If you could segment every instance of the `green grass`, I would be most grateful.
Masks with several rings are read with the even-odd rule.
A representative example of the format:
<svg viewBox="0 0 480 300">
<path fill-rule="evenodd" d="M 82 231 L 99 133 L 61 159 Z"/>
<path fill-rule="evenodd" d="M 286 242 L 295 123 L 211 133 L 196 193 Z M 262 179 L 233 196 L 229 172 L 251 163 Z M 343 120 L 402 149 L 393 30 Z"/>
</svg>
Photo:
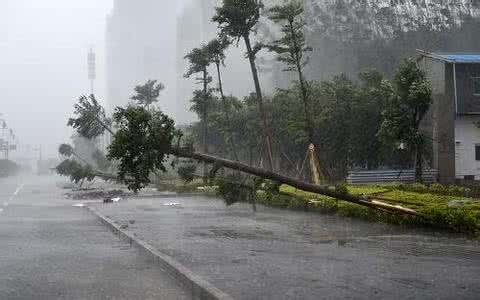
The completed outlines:
<svg viewBox="0 0 480 300">
<path fill-rule="evenodd" d="M 359 195 L 373 195 L 383 198 L 380 201 L 395 205 L 399 205 L 408 208 L 414 209 L 423 217 L 418 217 L 394 215 L 374 210 L 348 202 L 340 201 L 330 197 L 319 195 L 298 190 L 290 186 L 282 185 L 280 190 L 282 194 L 274 195 L 259 191 L 258 198 L 260 203 L 272 206 L 293 209 L 319 210 L 338 213 L 338 215 L 365 219 L 371 221 L 405 225 L 430 226 L 447 229 L 456 232 L 480 236 L 480 199 L 446 195 L 440 195 L 436 193 L 429 193 L 423 190 L 419 192 L 414 192 L 397 189 L 397 185 L 380 185 L 348 186 L 348 192 Z M 457 207 L 449 207 L 449 200 L 468 200 L 472 203 Z M 282 193 L 289 193 L 296 197 L 288 196 Z"/>
</svg>

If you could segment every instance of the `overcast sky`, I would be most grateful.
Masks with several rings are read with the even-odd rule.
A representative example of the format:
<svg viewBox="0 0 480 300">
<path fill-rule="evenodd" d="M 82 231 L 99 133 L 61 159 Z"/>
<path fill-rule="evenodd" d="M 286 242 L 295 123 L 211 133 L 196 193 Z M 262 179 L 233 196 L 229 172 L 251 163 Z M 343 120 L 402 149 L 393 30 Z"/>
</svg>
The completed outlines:
<svg viewBox="0 0 480 300">
<path fill-rule="evenodd" d="M 22 144 L 41 145 L 49 156 L 55 156 L 58 144 L 68 141 L 71 133 L 65 126 L 67 119 L 78 96 L 89 92 L 89 83 L 87 79 L 86 56 L 91 45 L 96 49 L 98 62 L 96 92 L 102 99 L 105 95 L 104 48 L 104 41 L 106 17 L 112 9 L 113 0 L 0 0 L 0 112 L 14 130 Z M 180 10 L 184 1 L 177 1 Z"/>
<path fill-rule="evenodd" d="M 43 145 L 46 154 L 55 155 L 55 149 L 61 142 L 68 142 L 70 133 L 65 127 L 66 121 L 72 110 L 72 106 L 78 96 L 88 92 L 88 85 L 86 65 L 86 56 L 90 46 L 94 46 L 99 54 L 99 61 L 102 61 L 106 16 L 112 8 L 112 0 L 0 0 L 0 111 L 14 130 L 22 144 Z M 103 66 L 99 64 L 99 78 L 98 91 L 101 97 L 104 93 L 103 80 L 104 74 Z"/>
</svg>

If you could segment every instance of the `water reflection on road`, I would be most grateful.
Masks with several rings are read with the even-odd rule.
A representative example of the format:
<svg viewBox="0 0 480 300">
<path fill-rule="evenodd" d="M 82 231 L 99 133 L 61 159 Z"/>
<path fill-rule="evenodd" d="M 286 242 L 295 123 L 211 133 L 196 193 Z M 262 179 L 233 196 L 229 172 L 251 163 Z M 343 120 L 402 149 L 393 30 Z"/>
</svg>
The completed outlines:
<svg viewBox="0 0 480 300">
<path fill-rule="evenodd" d="M 219 200 L 199 196 L 189 197 L 134 199 L 114 205 L 100 205 L 100 210 L 162 251 L 172 256 L 231 295 L 239 299 L 261 299 L 376 298 L 413 298 L 430 299 L 453 298 L 476 298 L 480 292 L 480 246 L 479 241 L 443 232 L 373 223 L 331 215 L 274 209 L 260 206 L 255 215 L 249 205 L 243 204 L 227 207 Z M 128 220 L 136 220 L 135 225 L 129 225 Z M 175 206 L 163 205 L 176 202 Z"/>
</svg>

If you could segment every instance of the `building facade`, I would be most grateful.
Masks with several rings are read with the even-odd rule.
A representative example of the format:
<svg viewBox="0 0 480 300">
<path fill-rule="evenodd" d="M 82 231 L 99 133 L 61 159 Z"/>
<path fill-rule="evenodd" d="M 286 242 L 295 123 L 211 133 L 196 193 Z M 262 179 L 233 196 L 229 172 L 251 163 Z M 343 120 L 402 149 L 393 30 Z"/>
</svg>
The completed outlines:
<svg viewBox="0 0 480 300">
<path fill-rule="evenodd" d="M 439 170 L 439 179 L 441 183 L 451 183 L 458 179 L 473 179 L 480 180 L 480 54 L 439 54 L 422 52 L 419 61 L 419 66 L 424 69 L 432 85 L 433 96 L 434 100 L 429 115 L 428 127 L 433 143 L 433 167 Z"/>
<path fill-rule="evenodd" d="M 149 79 L 161 81 L 167 88 L 161 94 L 159 106 L 168 114 L 175 117 L 176 111 L 176 82 L 175 78 L 176 70 L 175 60 L 176 54 L 176 11 L 177 5 L 176 1 L 140 0 L 133 1 L 129 0 L 115 0 L 113 9 L 107 20 L 106 37 L 107 98 L 109 109 L 113 110 L 116 106 L 122 106 L 128 103 L 134 92 L 134 87 L 144 83 Z"/>
</svg>

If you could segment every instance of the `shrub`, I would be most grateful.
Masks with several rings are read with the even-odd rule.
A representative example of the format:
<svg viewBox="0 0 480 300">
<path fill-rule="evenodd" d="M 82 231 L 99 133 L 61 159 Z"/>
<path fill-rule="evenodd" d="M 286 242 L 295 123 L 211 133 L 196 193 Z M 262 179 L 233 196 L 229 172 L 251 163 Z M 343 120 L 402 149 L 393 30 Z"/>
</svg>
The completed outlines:
<svg viewBox="0 0 480 300">
<path fill-rule="evenodd" d="M 0 178 L 3 177 L 7 177 L 16 175 L 20 170 L 20 167 L 16 164 L 13 162 L 9 160 L 0 160 Z"/>
<path fill-rule="evenodd" d="M 426 185 L 418 183 L 416 183 L 412 185 L 411 184 L 410 189 L 411 191 L 419 193 L 427 193 L 428 191 L 428 187 Z"/>
<path fill-rule="evenodd" d="M 433 183 L 429 188 L 430 192 L 438 194 L 445 195 L 448 191 L 448 189 L 444 186 L 443 185 L 438 183 Z"/>
</svg>

